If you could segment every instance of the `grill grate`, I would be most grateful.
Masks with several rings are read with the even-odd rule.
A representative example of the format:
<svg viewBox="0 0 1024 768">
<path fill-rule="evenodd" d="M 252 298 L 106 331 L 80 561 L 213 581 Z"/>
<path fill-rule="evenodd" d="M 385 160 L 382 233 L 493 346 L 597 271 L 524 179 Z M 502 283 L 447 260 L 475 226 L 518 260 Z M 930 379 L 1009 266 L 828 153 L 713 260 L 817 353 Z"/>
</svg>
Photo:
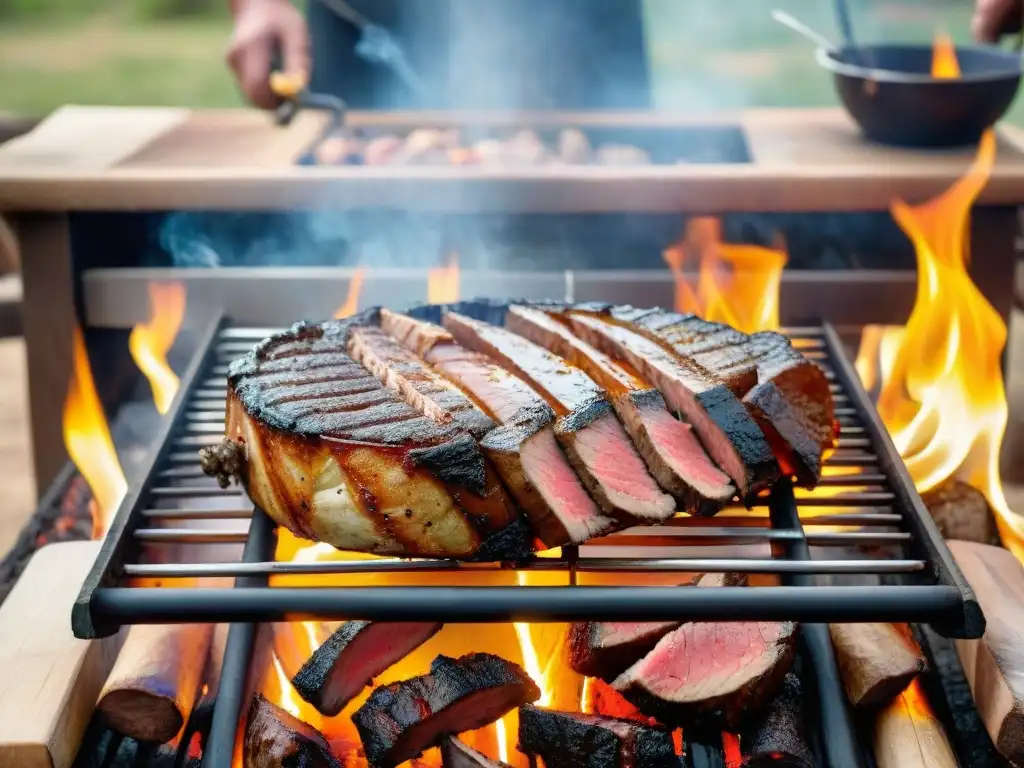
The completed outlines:
<svg viewBox="0 0 1024 768">
<path fill-rule="evenodd" d="M 236 488 L 221 489 L 198 468 L 196 450 L 222 435 L 227 364 L 277 329 L 234 327 L 219 317 L 207 329 L 155 445 L 148 472 L 129 490 L 72 615 L 77 637 L 104 636 L 133 623 L 240 622 L 232 628 L 206 765 L 230 755 L 241 706 L 253 636 L 251 623 L 302 618 L 466 622 L 604 620 L 790 620 L 803 622 L 803 652 L 817 679 L 829 765 L 861 765 L 825 621 L 895 621 L 925 623 L 947 637 L 979 637 L 985 626 L 974 596 L 950 556 L 831 326 L 787 329 L 795 345 L 827 370 L 842 430 L 836 452 L 828 459 L 821 487 L 812 493 L 780 483 L 749 510 L 728 509 L 713 518 L 678 518 L 660 526 L 625 531 L 522 564 L 517 570 L 563 572 L 564 587 L 474 586 L 465 582 L 508 566 L 435 560 L 374 559 L 321 562 L 274 562 L 275 525 Z M 591 586 L 587 579 L 605 574 L 667 574 L 699 571 L 776 574 L 779 586 L 698 590 L 664 586 Z M 345 575 L 458 571 L 460 586 L 335 586 Z M 270 577 L 334 580 L 334 586 L 269 586 Z M 203 580 L 236 577 L 233 589 Z M 751 556 L 737 556 L 736 549 L 753 549 Z"/>
</svg>

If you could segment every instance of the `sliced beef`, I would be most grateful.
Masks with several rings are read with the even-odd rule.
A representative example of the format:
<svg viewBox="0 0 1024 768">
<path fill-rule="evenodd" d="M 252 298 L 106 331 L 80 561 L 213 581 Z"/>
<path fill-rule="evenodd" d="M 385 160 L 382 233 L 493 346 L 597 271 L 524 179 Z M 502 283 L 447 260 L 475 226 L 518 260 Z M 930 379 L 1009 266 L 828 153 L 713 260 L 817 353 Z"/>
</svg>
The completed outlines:
<svg viewBox="0 0 1024 768">
<path fill-rule="evenodd" d="M 518 749 L 525 754 L 542 758 L 546 768 L 677 768 L 679 763 L 669 731 L 633 721 L 571 712 L 555 711 L 527 705 L 519 709 Z"/>
<path fill-rule="evenodd" d="M 568 316 L 573 329 L 580 337 L 610 356 L 624 359 L 660 390 L 670 408 L 692 425 L 706 450 L 716 462 L 736 483 L 742 495 L 755 491 L 773 482 L 778 476 L 778 466 L 763 432 L 744 405 L 731 390 L 694 362 L 674 355 L 642 335 L 610 318 L 575 309 Z"/>
<path fill-rule="evenodd" d="M 344 623 L 314 652 L 291 681 L 299 695 L 324 715 L 335 716 L 378 675 L 406 656 L 436 634 L 442 627 L 442 623 L 374 622 L 353 620 Z"/>
<path fill-rule="evenodd" d="M 553 427 L 556 415 L 543 399 L 525 383 L 478 353 L 464 349 L 440 326 L 382 310 L 382 327 L 470 397 L 502 427 L 492 430 L 479 445 L 525 513 L 536 536 L 548 547 L 582 542 L 611 530 L 615 522 L 603 514 L 586 490 L 556 442 Z"/>
<path fill-rule="evenodd" d="M 331 755 L 327 741 L 319 731 L 270 702 L 260 694 L 256 694 L 253 698 L 247 717 L 243 743 L 243 763 L 245 768 L 291 768 L 296 765 L 305 768 L 340 768 L 340 762 Z"/>
<path fill-rule="evenodd" d="M 781 689 L 759 718 L 754 718 L 741 735 L 740 741 L 745 765 L 752 768 L 815 768 L 815 760 L 806 739 L 805 717 L 800 679 L 795 674 L 790 673 L 785 676 Z"/>
<path fill-rule="evenodd" d="M 472 436 L 452 425 L 437 424 L 397 396 L 348 355 L 347 344 L 352 325 L 372 323 L 372 315 L 315 325 L 300 324 L 257 345 L 253 351 L 229 367 L 226 436 L 234 447 L 241 479 L 252 500 L 279 524 L 301 537 L 325 542 L 341 549 L 391 555 L 449 557 L 463 559 L 517 559 L 529 553 L 529 542 L 518 516 L 509 517 L 509 504 L 496 477 L 488 473 L 485 458 Z M 204 469 L 214 475 L 223 472 L 223 463 L 205 460 Z"/>
<path fill-rule="evenodd" d="M 795 476 L 801 485 L 814 488 L 820 478 L 824 453 L 832 447 L 838 433 L 832 394 L 824 371 L 794 348 L 788 338 L 775 332 L 762 332 L 751 335 L 745 347 L 758 364 L 758 383 L 744 397 L 743 402 L 754 415 L 771 443 L 786 473 Z"/>
<path fill-rule="evenodd" d="M 509 331 L 454 313 L 447 313 L 444 318 L 445 326 L 460 344 L 487 355 L 538 390 L 559 417 L 555 432 L 573 466 L 604 511 L 628 523 L 651 523 L 665 520 L 675 514 L 675 501 L 660 490 L 616 417 L 602 389 L 581 370 L 539 346 Z"/>
<path fill-rule="evenodd" d="M 362 741 L 366 758 L 370 765 L 390 768 L 420 755 L 427 748 L 441 744 L 448 736 L 474 730 L 494 722 L 510 710 L 539 698 L 541 692 L 521 667 L 492 654 L 476 653 L 454 659 L 440 655 L 432 662 L 430 674 L 377 688 L 352 717 Z"/>
<path fill-rule="evenodd" d="M 442 768 L 510 768 L 507 764 L 490 758 L 478 751 L 470 747 L 455 737 L 449 737 L 441 745 Z"/>
<path fill-rule="evenodd" d="M 505 322 L 509 329 L 562 357 L 583 370 L 608 393 L 608 398 L 651 473 L 662 488 L 672 494 L 682 510 L 695 515 L 713 514 L 734 497 L 735 490 L 728 478 L 709 458 L 689 426 L 671 415 L 660 392 L 652 387 L 625 363 L 616 361 L 575 336 L 570 328 L 554 314 L 530 307 L 512 306 Z"/>
<path fill-rule="evenodd" d="M 761 709 L 776 693 L 794 658 L 797 627 L 792 623 L 758 622 L 692 622 L 684 625 L 664 636 L 646 656 L 624 672 L 613 682 L 613 686 L 642 711 L 667 724 L 738 730 L 746 713 Z"/>
</svg>

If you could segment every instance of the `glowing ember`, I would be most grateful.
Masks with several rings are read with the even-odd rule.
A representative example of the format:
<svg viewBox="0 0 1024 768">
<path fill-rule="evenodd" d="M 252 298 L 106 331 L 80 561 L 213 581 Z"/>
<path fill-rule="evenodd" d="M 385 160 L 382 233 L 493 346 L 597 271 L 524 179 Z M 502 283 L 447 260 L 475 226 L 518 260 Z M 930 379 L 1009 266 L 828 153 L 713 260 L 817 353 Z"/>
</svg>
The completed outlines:
<svg viewBox="0 0 1024 768">
<path fill-rule="evenodd" d="M 718 219 L 711 217 L 697 217 L 689 221 L 683 242 L 666 250 L 663 255 L 675 282 L 675 309 L 679 312 L 696 314 L 706 320 L 725 323 L 747 333 L 777 329 L 779 325 L 779 291 L 783 269 L 788 259 L 784 250 L 748 245 L 725 244 L 721 242 L 721 226 Z M 694 263 L 700 264 L 695 291 L 684 267 Z"/>
<path fill-rule="evenodd" d="M 865 380 L 881 382 L 877 408 L 920 491 L 927 491 L 954 476 L 983 492 L 995 513 L 1004 542 L 1020 559 L 1024 559 L 1024 522 L 1008 508 L 1002 489 L 998 467 L 999 451 L 1009 415 L 1000 359 L 1007 337 L 1007 327 L 968 275 L 967 237 L 970 207 L 986 183 L 995 160 L 996 138 L 990 130 L 983 138 L 975 161 L 966 175 L 943 195 L 915 207 L 898 200 L 892 205 L 893 216 L 914 243 L 919 271 L 916 303 L 905 328 L 871 331 L 867 348 L 862 344 L 858 368 Z M 871 347 L 877 348 L 877 370 Z"/>
<path fill-rule="evenodd" d="M 119 463 L 103 408 L 96 391 L 84 338 L 80 328 L 75 327 L 73 337 L 73 357 L 72 372 L 63 412 L 63 433 L 66 450 L 91 489 L 93 500 L 91 507 L 94 539 L 103 538 L 109 528 L 111 520 L 127 489 L 126 479 Z"/>
<path fill-rule="evenodd" d="M 931 73 L 935 79 L 958 79 L 961 75 L 961 71 L 953 42 L 948 35 L 942 34 L 936 36 L 933 46 L 933 51 Z"/>
<path fill-rule="evenodd" d="M 167 412 L 179 387 L 179 378 L 169 366 L 166 357 L 180 329 L 184 316 L 186 304 L 186 293 L 183 284 L 173 283 L 149 283 L 148 288 L 150 300 L 150 318 L 148 322 L 136 325 L 129 336 L 129 349 L 134 362 L 150 383 L 156 408 L 161 415 Z"/>
<path fill-rule="evenodd" d="M 458 257 L 456 253 L 450 253 L 447 258 L 444 266 L 430 269 L 428 273 L 427 303 L 438 304 L 451 303 L 459 300 L 460 280 Z"/>
<path fill-rule="evenodd" d="M 361 293 L 366 271 L 366 269 L 361 267 L 355 270 L 350 280 L 348 291 L 345 302 L 334 312 L 334 319 L 341 319 L 349 317 L 357 312 Z"/>
</svg>

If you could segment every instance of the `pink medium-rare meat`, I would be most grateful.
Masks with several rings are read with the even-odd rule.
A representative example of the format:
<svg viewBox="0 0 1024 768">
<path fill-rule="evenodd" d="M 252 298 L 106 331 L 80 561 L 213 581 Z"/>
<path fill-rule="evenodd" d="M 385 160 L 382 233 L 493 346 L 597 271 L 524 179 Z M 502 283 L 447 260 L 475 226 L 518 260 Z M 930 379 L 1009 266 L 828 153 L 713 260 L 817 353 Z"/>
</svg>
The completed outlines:
<svg viewBox="0 0 1024 768">
<path fill-rule="evenodd" d="M 497 479 L 488 474 L 484 456 L 471 436 L 451 425 L 439 425 L 400 399 L 347 355 L 347 342 L 352 323 L 334 321 L 318 325 L 300 324 L 257 345 L 253 351 L 230 367 L 227 400 L 226 439 L 240 459 L 240 476 L 252 500 L 278 523 L 301 537 L 325 542 L 342 549 L 389 555 L 501 559 L 516 559 L 529 553 L 527 539 L 512 544 L 497 523 L 508 518 L 509 507 Z M 523 528 L 515 515 L 508 526 Z M 203 465 L 208 472 L 216 473 L 216 466 Z"/>
<path fill-rule="evenodd" d="M 428 363 L 440 374 L 459 388 L 502 426 L 490 432 L 481 442 L 481 447 L 526 514 L 537 537 L 548 547 L 581 542 L 612 530 L 615 522 L 604 515 L 588 494 L 557 443 L 553 431 L 555 414 L 543 399 L 524 382 L 481 355 L 464 349 L 442 327 L 384 310 L 381 314 L 382 327 Z"/>
<path fill-rule="evenodd" d="M 731 390 L 694 363 L 674 355 L 642 335 L 608 318 L 585 311 L 572 310 L 567 314 L 572 329 L 584 340 L 608 355 L 623 358 L 659 389 L 669 407 L 691 424 L 707 452 L 736 483 L 742 496 L 768 485 L 778 477 L 778 466 L 767 440 L 755 420 Z"/>
<path fill-rule="evenodd" d="M 652 387 L 634 371 L 575 336 L 560 314 L 553 314 L 533 307 L 511 306 L 505 323 L 509 329 L 562 357 L 585 372 L 607 392 L 608 398 L 649 470 L 662 488 L 674 496 L 684 511 L 698 515 L 713 514 L 734 497 L 735 490 L 728 477 L 710 459 L 689 426 L 671 415 L 660 392 Z"/>
<path fill-rule="evenodd" d="M 444 320 L 445 326 L 460 344 L 490 357 L 516 375 L 524 379 L 542 394 L 559 417 L 555 433 L 589 491 L 605 512 L 628 523 L 651 523 L 665 520 L 674 514 L 676 505 L 671 497 L 660 490 L 616 417 L 602 389 L 582 371 L 555 355 L 510 331 L 454 313 L 446 313 Z"/>
</svg>

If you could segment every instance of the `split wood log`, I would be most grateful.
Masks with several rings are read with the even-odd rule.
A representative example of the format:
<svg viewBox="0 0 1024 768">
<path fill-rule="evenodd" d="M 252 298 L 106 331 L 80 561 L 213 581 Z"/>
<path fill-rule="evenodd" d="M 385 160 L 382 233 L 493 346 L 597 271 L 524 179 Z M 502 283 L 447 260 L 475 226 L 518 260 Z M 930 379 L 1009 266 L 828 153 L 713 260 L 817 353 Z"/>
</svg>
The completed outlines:
<svg viewBox="0 0 1024 768">
<path fill-rule="evenodd" d="M 958 763 L 943 727 L 932 711 L 919 684 L 917 680 L 878 713 L 875 730 L 874 749 L 877 768 L 958 768 Z"/>
<path fill-rule="evenodd" d="M 964 541 L 949 541 L 949 546 L 956 561 L 973 590 L 986 619 L 986 629 L 982 638 L 973 640 L 956 640 L 956 647 L 979 714 L 997 750 L 1010 761 L 1017 764 L 1024 762 L 1024 569 L 1014 555 L 1005 549 Z"/>
<path fill-rule="evenodd" d="M 269 701 L 260 694 L 255 694 L 248 713 L 244 737 L 244 768 L 283 768 L 287 766 L 302 766 L 306 768 L 340 768 L 340 764 L 330 752 L 328 743 L 319 731 Z"/>
<path fill-rule="evenodd" d="M 0 609 L 0 753 L 0 765 L 13 765 L 23 768 L 68 768 L 72 765 L 95 706 L 97 696 L 115 660 L 122 638 L 121 634 L 100 640 L 80 640 L 73 636 L 70 623 L 71 610 L 85 578 L 99 553 L 100 541 L 54 543 L 44 547 L 35 554 Z"/>
<path fill-rule="evenodd" d="M 959 539 L 1000 546 L 1000 539 L 994 515 L 984 495 L 974 487 L 953 478 L 927 493 L 923 494 L 922 498 L 940 533 L 945 539 Z"/>
<path fill-rule="evenodd" d="M 845 690 L 852 705 L 859 708 L 877 707 L 887 703 L 904 690 L 926 666 L 922 651 L 908 634 L 890 623 L 842 623 L 829 625 L 830 632 Z"/>
<path fill-rule="evenodd" d="M 104 686 L 97 706 L 110 726 L 119 733 L 143 741 L 163 743 L 171 739 L 179 732 L 190 714 L 206 668 L 213 629 L 212 625 L 137 625 L 130 629 L 118 659 Z"/>
</svg>

